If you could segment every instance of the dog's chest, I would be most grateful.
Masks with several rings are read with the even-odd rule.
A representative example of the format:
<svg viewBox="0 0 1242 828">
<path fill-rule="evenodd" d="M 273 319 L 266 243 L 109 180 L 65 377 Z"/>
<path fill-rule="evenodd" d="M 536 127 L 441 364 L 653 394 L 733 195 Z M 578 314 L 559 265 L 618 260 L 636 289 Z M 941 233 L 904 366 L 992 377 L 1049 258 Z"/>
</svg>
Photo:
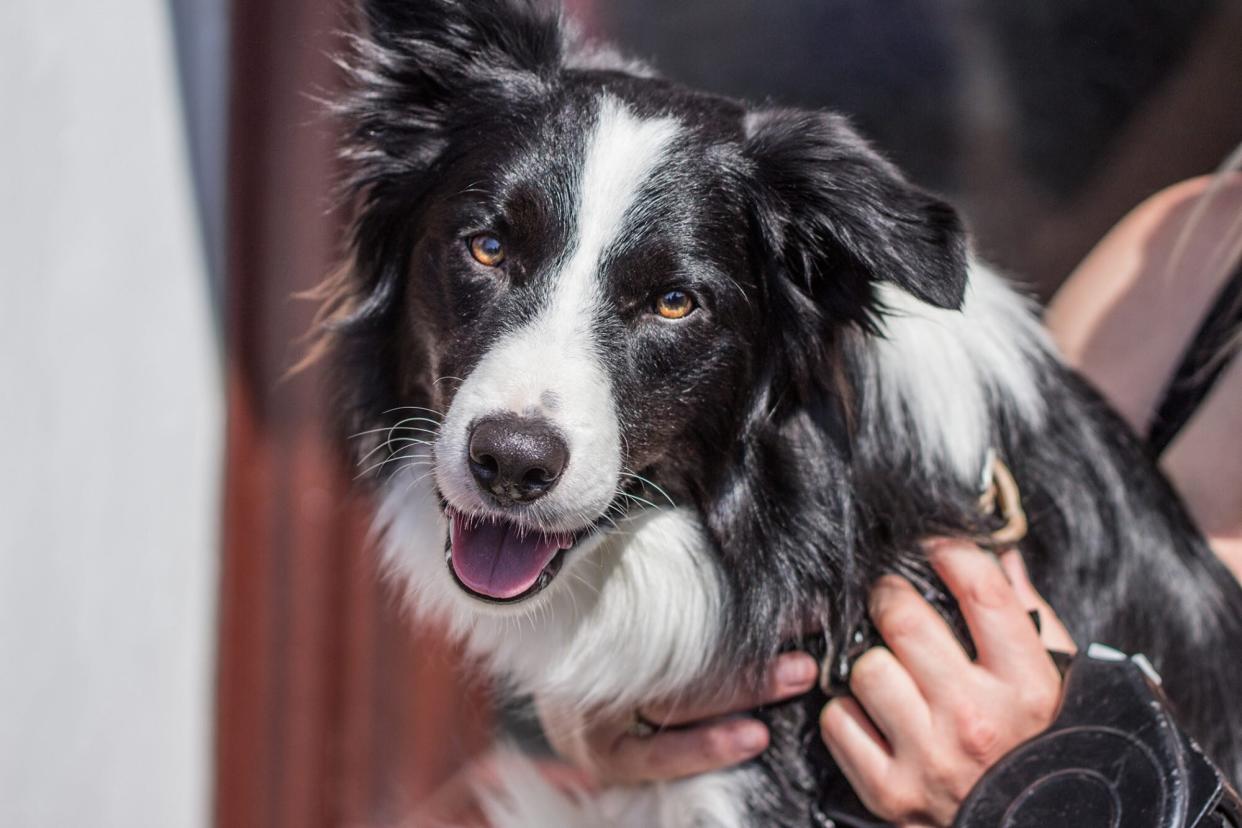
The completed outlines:
<svg viewBox="0 0 1242 828">
<path fill-rule="evenodd" d="M 625 788 L 613 788 L 592 797 L 558 789 L 537 772 L 532 765 L 519 760 L 501 764 L 498 789 L 485 798 L 483 804 L 490 823 L 497 828 L 696 828 L 746 828 L 758 824 L 773 824 L 751 812 L 748 804 L 761 784 L 761 774 L 750 767 L 703 775 L 682 781 Z"/>
</svg>

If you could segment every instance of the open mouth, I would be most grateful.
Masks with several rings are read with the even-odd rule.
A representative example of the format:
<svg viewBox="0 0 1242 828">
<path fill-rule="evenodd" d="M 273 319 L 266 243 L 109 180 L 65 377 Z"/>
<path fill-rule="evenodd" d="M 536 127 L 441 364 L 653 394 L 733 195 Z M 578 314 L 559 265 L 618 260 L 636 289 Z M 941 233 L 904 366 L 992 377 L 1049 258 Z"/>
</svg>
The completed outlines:
<svg viewBox="0 0 1242 828">
<path fill-rule="evenodd" d="M 571 549 L 581 533 L 564 532 L 548 533 L 524 527 L 502 518 L 470 518 L 449 510 L 450 525 L 446 561 L 459 586 L 475 597 L 493 603 L 516 603 L 529 598 L 546 588 L 560 571 L 567 550 Z"/>
</svg>

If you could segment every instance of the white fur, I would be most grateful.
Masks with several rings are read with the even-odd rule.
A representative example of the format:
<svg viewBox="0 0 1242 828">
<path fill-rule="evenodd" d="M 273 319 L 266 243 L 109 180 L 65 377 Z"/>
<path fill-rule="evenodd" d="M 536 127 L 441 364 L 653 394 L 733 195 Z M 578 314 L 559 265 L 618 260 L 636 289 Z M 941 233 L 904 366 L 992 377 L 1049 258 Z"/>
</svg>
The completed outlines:
<svg viewBox="0 0 1242 828">
<path fill-rule="evenodd" d="M 969 482 L 978 479 L 988 448 L 995 444 L 994 425 L 989 410 L 989 398 L 999 400 L 1011 415 L 1037 425 L 1047 414 L 1036 380 L 1039 362 L 1051 358 L 1051 346 L 1031 303 L 983 264 L 973 263 L 962 311 L 945 310 L 923 303 L 891 283 L 880 286 L 880 299 L 890 312 L 883 324 L 884 339 L 868 337 L 861 344 L 866 369 L 862 394 L 869 407 L 863 414 L 863 422 L 885 426 L 888 439 L 899 439 L 913 426 L 925 453 L 921 458 L 927 469 L 950 469 Z"/>
<path fill-rule="evenodd" d="M 613 500 L 621 467 L 620 430 L 607 372 L 598 355 L 593 323 L 601 292 L 599 272 L 611 249 L 624 240 L 625 223 L 643 186 L 679 129 L 673 119 L 644 120 L 633 115 L 615 98 L 604 96 L 587 142 L 576 204 L 576 236 L 555 279 L 546 308 L 529 324 L 501 338 L 463 382 L 448 412 L 436 448 L 436 477 L 444 497 L 458 510 L 472 514 L 487 510 L 468 469 L 467 445 L 472 424 L 481 417 L 505 411 L 544 418 L 557 425 L 568 440 L 569 461 L 556 488 L 529 507 L 530 517 L 544 529 L 574 531 L 596 520 Z"/>
<path fill-rule="evenodd" d="M 445 522 L 426 482 L 411 486 L 408 471 L 394 478 L 377 517 L 388 566 L 405 584 L 410 602 L 418 612 L 447 621 L 453 634 L 466 641 L 470 652 L 485 661 L 493 672 L 511 679 L 521 691 L 536 693 L 557 704 L 628 710 L 642 702 L 674 695 L 708 671 L 722 622 L 722 582 L 696 516 L 686 509 L 653 510 L 619 522 L 619 528 L 603 538 L 585 539 L 572 550 L 558 578 L 543 592 L 515 606 L 495 606 L 471 598 L 454 583 L 445 560 Z"/>
<path fill-rule="evenodd" d="M 498 787 L 480 790 L 480 796 L 489 824 L 498 828 L 717 828 L 749 828 L 744 821 L 744 798 L 763 781 L 754 770 L 740 769 L 704 775 L 677 782 L 639 787 L 611 789 L 595 796 L 559 790 L 548 782 L 528 760 L 514 754 L 498 762 Z"/>
</svg>

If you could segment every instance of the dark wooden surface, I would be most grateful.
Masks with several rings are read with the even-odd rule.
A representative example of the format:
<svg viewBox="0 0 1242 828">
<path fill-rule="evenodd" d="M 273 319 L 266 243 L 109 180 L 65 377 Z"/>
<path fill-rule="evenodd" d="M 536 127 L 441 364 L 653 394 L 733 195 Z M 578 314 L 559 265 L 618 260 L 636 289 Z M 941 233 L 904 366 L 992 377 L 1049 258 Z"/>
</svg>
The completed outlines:
<svg viewBox="0 0 1242 828">
<path fill-rule="evenodd" d="M 297 339 L 308 330 L 313 308 L 290 297 L 326 275 L 337 257 L 340 219 L 327 197 L 334 173 L 332 127 L 313 98 L 329 92 L 338 79 L 327 54 L 334 48 L 334 32 L 344 26 L 337 4 L 321 0 L 238 0 L 234 3 L 229 188 L 227 315 L 228 452 L 225 481 L 217 711 L 215 824 L 223 828 L 315 828 L 319 826 L 384 826 L 405 823 L 414 806 L 479 750 L 490 729 L 485 692 L 466 681 L 457 656 L 435 629 L 418 629 L 400 613 L 393 589 L 382 586 L 375 553 L 363 544 L 369 508 L 351 492 L 350 475 L 326 437 L 315 370 L 281 381 L 298 356 Z"/>
</svg>

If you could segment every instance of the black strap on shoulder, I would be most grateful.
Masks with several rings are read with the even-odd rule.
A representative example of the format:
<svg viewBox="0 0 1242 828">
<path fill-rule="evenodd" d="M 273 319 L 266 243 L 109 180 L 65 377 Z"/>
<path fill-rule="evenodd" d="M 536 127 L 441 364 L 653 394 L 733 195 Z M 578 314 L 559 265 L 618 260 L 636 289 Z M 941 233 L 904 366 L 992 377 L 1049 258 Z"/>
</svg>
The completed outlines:
<svg viewBox="0 0 1242 828">
<path fill-rule="evenodd" d="M 1152 423 L 1147 445 L 1156 458 L 1165 451 L 1206 398 L 1234 355 L 1230 350 L 1231 340 L 1242 332 L 1242 266 L 1238 266 L 1229 281 L 1221 288 L 1210 309 L 1183 355 L 1182 359 L 1173 377 L 1166 386 Z"/>
</svg>

